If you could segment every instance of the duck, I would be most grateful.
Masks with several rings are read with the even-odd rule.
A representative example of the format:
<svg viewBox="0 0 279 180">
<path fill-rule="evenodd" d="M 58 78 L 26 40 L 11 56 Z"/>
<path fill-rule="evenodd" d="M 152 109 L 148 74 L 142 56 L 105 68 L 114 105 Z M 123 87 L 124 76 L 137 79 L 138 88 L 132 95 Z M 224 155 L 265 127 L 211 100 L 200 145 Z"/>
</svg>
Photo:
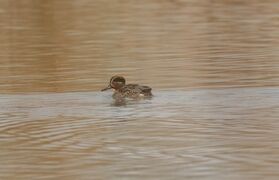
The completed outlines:
<svg viewBox="0 0 279 180">
<path fill-rule="evenodd" d="M 105 91 L 111 89 L 115 90 L 114 91 L 114 94 L 112 95 L 114 99 L 122 99 L 127 98 L 136 99 L 145 98 L 149 98 L 153 96 L 152 91 L 151 93 L 152 88 L 148 86 L 145 86 L 137 84 L 126 84 L 126 81 L 124 77 L 122 76 L 116 75 L 111 77 L 109 84 L 109 85 L 105 88 L 100 91 Z"/>
</svg>

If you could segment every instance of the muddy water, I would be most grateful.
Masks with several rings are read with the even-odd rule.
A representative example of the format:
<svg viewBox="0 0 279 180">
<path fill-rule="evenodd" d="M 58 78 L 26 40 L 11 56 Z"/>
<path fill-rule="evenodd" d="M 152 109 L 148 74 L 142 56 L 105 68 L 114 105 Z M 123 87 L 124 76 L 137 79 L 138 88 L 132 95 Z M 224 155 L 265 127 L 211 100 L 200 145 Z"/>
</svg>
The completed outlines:
<svg viewBox="0 0 279 180">
<path fill-rule="evenodd" d="M 279 26 L 279 3 L 275 1 L 207 1 L 181 0 L 157 1 L 76 0 L 70 1 L 0 0 L 0 7 L 0 179 L 187 179 L 278 179 L 279 157 Z M 155 95 L 152 99 L 139 101 L 129 101 L 121 105 L 115 104 L 111 97 L 111 92 L 98 92 L 107 85 L 110 77 L 115 74 L 123 74 L 129 82 L 135 82 L 151 86 Z"/>
</svg>

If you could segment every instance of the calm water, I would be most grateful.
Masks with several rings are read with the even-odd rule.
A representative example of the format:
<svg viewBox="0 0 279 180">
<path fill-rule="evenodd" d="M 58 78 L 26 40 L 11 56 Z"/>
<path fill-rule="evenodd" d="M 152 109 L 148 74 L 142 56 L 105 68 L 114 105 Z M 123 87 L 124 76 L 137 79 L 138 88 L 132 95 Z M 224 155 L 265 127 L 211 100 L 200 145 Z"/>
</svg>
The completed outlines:
<svg viewBox="0 0 279 180">
<path fill-rule="evenodd" d="M 279 179 L 279 2 L 274 0 L 265 1 L 181 0 L 159 1 L 155 0 L 137 1 L 113 0 L 51 0 L 47 1 L 39 0 L 0 0 L 0 175 L 0 179 L 169 179 Z M 120 106 L 114 103 L 111 97 L 112 92 L 100 92 L 99 90 L 106 86 L 111 76 L 117 74 L 123 74 L 129 82 L 152 86 L 154 98 L 140 101 L 127 101 L 125 105 Z"/>
</svg>

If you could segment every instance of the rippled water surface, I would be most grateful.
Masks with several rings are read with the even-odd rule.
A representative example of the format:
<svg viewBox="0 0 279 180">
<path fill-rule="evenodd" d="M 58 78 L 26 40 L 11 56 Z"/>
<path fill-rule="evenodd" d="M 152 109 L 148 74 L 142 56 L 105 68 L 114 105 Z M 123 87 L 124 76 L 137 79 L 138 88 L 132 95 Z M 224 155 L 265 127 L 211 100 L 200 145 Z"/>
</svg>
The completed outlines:
<svg viewBox="0 0 279 180">
<path fill-rule="evenodd" d="M 61 0 L 57 1 L 27 0 L 23 1 L 9 0 L 0 0 L 0 171 L 0 179 L 245 179 L 279 179 L 279 2 L 274 0 L 265 1 L 209 0 L 204 1 L 184 0 L 167 0 L 163 1 L 151 0 L 136 1 L 118 0 Z M 100 92 L 107 84 L 111 75 L 120 74 L 126 77 L 127 81 L 152 86 L 154 98 L 146 100 L 129 100 L 124 104 L 116 104 L 111 97 L 112 92 Z"/>
</svg>

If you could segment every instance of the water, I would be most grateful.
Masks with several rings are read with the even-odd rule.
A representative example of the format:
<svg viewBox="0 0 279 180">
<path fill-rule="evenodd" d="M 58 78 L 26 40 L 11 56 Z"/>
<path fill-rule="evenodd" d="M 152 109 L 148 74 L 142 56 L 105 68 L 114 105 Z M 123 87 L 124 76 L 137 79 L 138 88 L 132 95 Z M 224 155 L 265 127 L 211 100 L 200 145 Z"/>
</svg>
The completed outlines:
<svg viewBox="0 0 279 180">
<path fill-rule="evenodd" d="M 191 0 L 149 1 L 97 1 L 82 0 L 40 1 L 28 0 L 24 1 L 2 0 L 0 4 L 0 130 L 0 179 L 191 179 L 278 179 L 279 157 L 279 52 L 279 23 L 278 19 L 279 5 L 277 1 L 207 1 L 199 2 Z M 137 83 L 152 86 L 154 96 L 151 100 L 129 101 L 122 105 L 115 104 L 111 96 L 112 92 L 100 92 L 107 84 L 111 76 L 116 74 L 123 74 L 129 83 Z"/>
</svg>

